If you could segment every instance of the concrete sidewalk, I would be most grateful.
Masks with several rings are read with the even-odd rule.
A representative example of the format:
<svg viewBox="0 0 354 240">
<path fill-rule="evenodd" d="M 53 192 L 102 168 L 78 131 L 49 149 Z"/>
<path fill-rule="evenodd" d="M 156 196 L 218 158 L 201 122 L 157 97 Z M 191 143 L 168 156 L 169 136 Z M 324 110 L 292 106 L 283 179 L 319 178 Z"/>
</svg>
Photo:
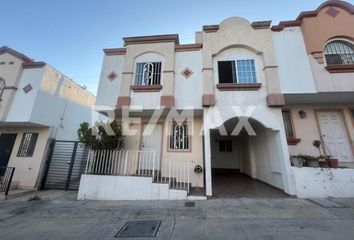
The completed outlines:
<svg viewBox="0 0 354 240">
<path fill-rule="evenodd" d="M 265 199 L 250 198 L 228 199 L 215 199 L 195 202 L 195 207 L 184 207 L 184 201 L 75 201 L 76 192 L 52 191 L 45 191 L 40 193 L 41 201 L 28 201 L 28 196 L 10 200 L 0 203 L 0 239 L 36 239 L 112 239 L 127 220 L 162 220 L 161 226 L 156 238 L 128 238 L 132 239 L 234 239 L 270 239 L 331 239 L 350 240 L 354 239 L 354 199 L 331 199 L 335 204 L 324 207 L 312 201 L 291 198 Z"/>
</svg>

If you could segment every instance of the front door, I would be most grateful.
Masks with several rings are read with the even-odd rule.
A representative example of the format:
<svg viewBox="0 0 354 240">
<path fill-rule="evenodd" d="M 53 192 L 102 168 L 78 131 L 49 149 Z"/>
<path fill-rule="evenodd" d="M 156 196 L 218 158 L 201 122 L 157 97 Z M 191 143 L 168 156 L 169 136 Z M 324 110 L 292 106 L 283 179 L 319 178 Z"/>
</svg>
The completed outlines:
<svg viewBox="0 0 354 240">
<path fill-rule="evenodd" d="M 0 137 L 0 167 L 6 167 L 9 161 L 12 151 L 14 143 L 16 139 L 17 134 L 1 134 Z"/>
<path fill-rule="evenodd" d="M 339 162 L 353 162 L 353 157 L 348 139 L 342 117 L 339 112 L 332 111 L 334 112 L 319 112 L 318 114 L 320 126 L 321 134 L 324 143 L 324 147 L 328 155 L 330 155 L 334 158 L 338 159 Z"/>
<path fill-rule="evenodd" d="M 152 169 L 159 170 L 160 168 L 161 151 L 162 139 L 162 124 L 157 124 L 155 125 L 145 125 L 144 128 L 142 143 L 142 149 L 143 151 L 147 151 L 147 153 L 142 153 L 140 166 L 141 169 Z"/>
</svg>

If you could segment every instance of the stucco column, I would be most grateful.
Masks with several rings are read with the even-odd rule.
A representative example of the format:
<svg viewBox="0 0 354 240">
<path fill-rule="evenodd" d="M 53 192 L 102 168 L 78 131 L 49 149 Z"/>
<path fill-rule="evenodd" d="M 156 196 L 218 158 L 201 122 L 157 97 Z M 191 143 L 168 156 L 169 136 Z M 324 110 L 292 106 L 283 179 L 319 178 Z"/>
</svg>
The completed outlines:
<svg viewBox="0 0 354 240">
<path fill-rule="evenodd" d="M 284 187 L 284 191 L 289 194 L 291 195 L 295 195 L 297 194 L 295 177 L 293 172 L 291 168 L 290 157 L 286 138 L 285 129 L 283 124 L 281 124 L 282 128 L 279 130 L 279 134 L 277 138 L 277 144 L 279 149 L 281 149 L 282 158 L 280 159 L 283 159 L 281 166 L 281 170 L 283 178 Z"/>
<path fill-rule="evenodd" d="M 205 165 L 204 167 L 205 175 L 206 195 L 208 196 L 212 196 L 212 183 L 211 164 L 211 155 L 210 136 L 210 130 L 207 126 L 206 128 L 204 123 L 204 155 Z"/>
<path fill-rule="evenodd" d="M 208 34 L 213 34 L 204 32 L 203 35 L 203 70 L 202 68 L 203 74 L 203 90 L 202 103 L 203 107 L 207 107 L 214 106 L 215 104 L 214 88 L 213 79 L 213 74 L 212 53 L 212 48 L 210 40 L 210 36 L 209 38 Z"/>
</svg>

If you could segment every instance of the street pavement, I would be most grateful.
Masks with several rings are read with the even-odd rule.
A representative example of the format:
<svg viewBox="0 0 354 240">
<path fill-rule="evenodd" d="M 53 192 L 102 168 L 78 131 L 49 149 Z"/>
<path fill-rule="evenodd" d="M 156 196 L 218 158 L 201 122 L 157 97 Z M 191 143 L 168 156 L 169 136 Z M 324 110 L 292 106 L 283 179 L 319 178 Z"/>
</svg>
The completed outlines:
<svg viewBox="0 0 354 240">
<path fill-rule="evenodd" d="M 259 240 L 285 240 L 289 239 L 334 240 L 354 240 L 354 199 L 322 199 L 306 200 L 291 198 L 220 198 L 201 201 L 195 201 L 195 207 L 185 207 L 185 201 L 76 201 L 76 192 L 70 192 L 49 190 L 39 193 L 39 200 L 29 201 L 31 195 L 0 202 L 0 240 L 15 239 L 31 240 L 54 239 L 118 239 L 159 239 L 168 240 L 209 239 L 236 240 L 240 239 Z M 117 233 L 127 221 L 134 221 L 136 220 L 161 220 L 161 225 L 156 237 L 114 238 Z"/>
</svg>

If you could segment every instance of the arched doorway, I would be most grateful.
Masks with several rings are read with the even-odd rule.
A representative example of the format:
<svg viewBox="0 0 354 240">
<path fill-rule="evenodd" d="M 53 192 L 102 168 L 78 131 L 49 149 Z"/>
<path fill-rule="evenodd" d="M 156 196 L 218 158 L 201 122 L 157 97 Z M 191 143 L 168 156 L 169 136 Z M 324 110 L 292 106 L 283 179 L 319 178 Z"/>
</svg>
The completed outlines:
<svg viewBox="0 0 354 240">
<path fill-rule="evenodd" d="M 211 161 L 213 197 L 264 197 L 275 198 L 288 196 L 283 192 L 284 186 L 282 172 L 283 155 L 279 131 L 267 128 L 258 121 L 252 118 L 248 119 L 249 127 L 242 127 L 240 131 L 237 131 L 240 119 L 236 117 L 226 121 L 220 126 L 214 129 L 210 129 L 210 139 Z"/>
</svg>

